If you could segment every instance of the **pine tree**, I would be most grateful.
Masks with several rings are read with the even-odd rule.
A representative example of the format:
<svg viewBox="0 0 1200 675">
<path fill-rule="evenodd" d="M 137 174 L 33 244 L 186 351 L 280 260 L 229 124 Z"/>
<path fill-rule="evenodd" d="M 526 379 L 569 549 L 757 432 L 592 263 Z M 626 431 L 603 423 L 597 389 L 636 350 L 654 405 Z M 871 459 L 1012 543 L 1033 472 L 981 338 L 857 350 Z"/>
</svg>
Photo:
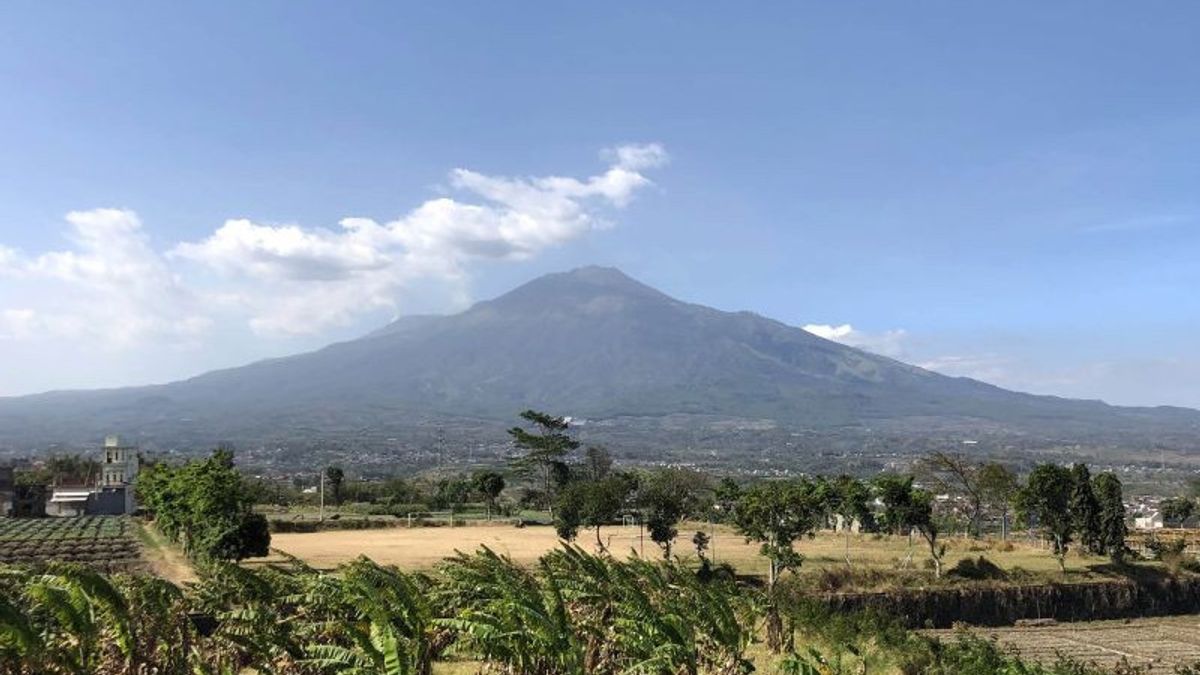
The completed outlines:
<svg viewBox="0 0 1200 675">
<path fill-rule="evenodd" d="M 508 432 L 515 448 L 525 451 L 525 455 L 515 458 L 512 463 L 516 469 L 526 471 L 535 470 L 540 473 L 543 485 L 543 500 L 552 510 L 555 481 L 560 482 L 570 474 L 565 459 L 567 455 L 579 447 L 580 443 L 568 435 L 569 423 L 567 419 L 532 410 L 526 410 L 519 416 L 534 425 L 539 433 L 532 433 L 520 427 L 513 427 Z"/>
</svg>

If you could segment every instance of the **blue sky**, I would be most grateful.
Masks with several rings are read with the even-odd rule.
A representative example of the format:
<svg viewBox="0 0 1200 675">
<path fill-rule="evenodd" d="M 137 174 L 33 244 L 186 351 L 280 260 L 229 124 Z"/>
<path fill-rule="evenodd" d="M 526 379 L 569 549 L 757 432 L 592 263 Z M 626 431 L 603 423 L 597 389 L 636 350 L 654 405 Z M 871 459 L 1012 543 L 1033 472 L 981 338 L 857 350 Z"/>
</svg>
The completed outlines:
<svg viewBox="0 0 1200 675">
<path fill-rule="evenodd" d="M 0 394 L 163 381 L 352 337 L 405 312 L 455 310 L 543 273 L 591 263 L 613 265 L 678 297 L 727 309 L 748 309 L 904 360 L 1025 390 L 1129 403 L 1199 405 L 1200 245 L 1200 6 L 1190 3 L 704 3 L 687 5 L 522 3 L 207 3 L 8 3 L 0 8 Z"/>
</svg>

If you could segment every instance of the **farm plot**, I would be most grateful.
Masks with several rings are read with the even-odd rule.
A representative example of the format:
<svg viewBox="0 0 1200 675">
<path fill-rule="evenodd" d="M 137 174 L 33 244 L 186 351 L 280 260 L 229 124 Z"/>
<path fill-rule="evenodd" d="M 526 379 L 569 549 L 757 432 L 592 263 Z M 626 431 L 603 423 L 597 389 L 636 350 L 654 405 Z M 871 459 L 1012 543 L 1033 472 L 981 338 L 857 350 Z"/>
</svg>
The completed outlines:
<svg viewBox="0 0 1200 675">
<path fill-rule="evenodd" d="M 1054 624 L 1049 625 L 970 629 L 977 634 L 994 639 L 1003 647 L 1014 650 L 1025 659 L 1051 664 L 1061 656 L 1082 662 L 1091 662 L 1106 668 L 1114 668 L 1123 662 L 1140 667 L 1153 674 L 1175 673 L 1177 668 L 1200 663 L 1200 615 Z M 942 637 L 952 636 L 953 631 L 929 631 Z"/>
<path fill-rule="evenodd" d="M 84 516 L 71 518 L 0 519 L 0 563 L 35 563 L 53 560 L 83 562 L 108 569 L 136 564 L 140 557 L 140 546 L 134 535 L 135 524 L 125 516 Z"/>
</svg>

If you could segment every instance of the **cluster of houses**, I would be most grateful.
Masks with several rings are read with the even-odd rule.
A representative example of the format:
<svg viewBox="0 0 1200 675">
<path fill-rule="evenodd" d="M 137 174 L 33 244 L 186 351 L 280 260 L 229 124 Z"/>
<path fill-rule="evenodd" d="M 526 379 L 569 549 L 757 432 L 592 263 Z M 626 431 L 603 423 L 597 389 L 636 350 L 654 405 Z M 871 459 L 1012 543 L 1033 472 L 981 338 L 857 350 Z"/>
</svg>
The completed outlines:
<svg viewBox="0 0 1200 675">
<path fill-rule="evenodd" d="M 107 436 L 101 451 L 99 470 L 95 474 L 68 480 L 55 481 L 49 485 L 19 485 L 15 484 L 13 467 L 0 467 L 0 515 L 16 517 L 70 517 L 88 515 L 113 515 L 132 514 L 136 509 L 134 486 L 140 467 L 140 460 L 136 447 L 123 445 L 118 436 Z"/>
</svg>

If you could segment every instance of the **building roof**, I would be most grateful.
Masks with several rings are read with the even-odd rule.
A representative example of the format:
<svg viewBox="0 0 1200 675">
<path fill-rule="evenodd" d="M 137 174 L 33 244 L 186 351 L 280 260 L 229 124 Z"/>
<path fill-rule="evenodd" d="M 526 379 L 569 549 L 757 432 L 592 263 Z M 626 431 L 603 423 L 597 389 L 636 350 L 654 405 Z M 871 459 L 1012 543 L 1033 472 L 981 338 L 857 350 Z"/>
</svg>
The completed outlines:
<svg viewBox="0 0 1200 675">
<path fill-rule="evenodd" d="M 91 490 L 80 490 L 76 489 L 70 490 L 64 490 L 56 489 L 51 497 L 50 502 L 55 503 L 63 503 L 86 502 L 92 492 Z"/>
</svg>

